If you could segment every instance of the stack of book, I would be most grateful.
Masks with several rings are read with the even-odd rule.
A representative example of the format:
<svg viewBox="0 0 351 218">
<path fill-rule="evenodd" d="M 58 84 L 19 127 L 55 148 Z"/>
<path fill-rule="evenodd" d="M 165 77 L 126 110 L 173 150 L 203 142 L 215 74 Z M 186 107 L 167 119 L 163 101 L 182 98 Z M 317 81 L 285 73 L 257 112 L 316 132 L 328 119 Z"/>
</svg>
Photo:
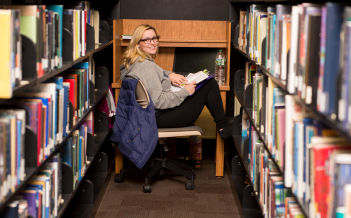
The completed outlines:
<svg viewBox="0 0 351 218">
<path fill-rule="evenodd" d="M 72 189 L 74 190 L 85 174 L 87 167 L 90 163 L 87 157 L 87 152 L 88 134 L 94 135 L 93 112 L 90 113 L 77 130 L 73 131 L 73 134 L 61 148 L 59 153 L 53 156 L 49 162 L 45 164 L 42 170 L 32 178 L 16 198 L 16 200 L 9 204 L 3 216 L 6 217 L 14 217 L 7 214 L 22 214 L 23 208 L 16 207 L 11 205 L 18 205 L 18 203 L 25 202 L 27 214 L 35 218 L 40 217 L 57 217 L 60 207 L 64 202 L 62 195 L 62 163 L 68 164 L 72 169 L 73 174 Z"/>
<path fill-rule="evenodd" d="M 251 60 L 285 84 L 288 92 L 297 96 L 312 108 L 318 110 L 334 120 L 338 121 L 346 131 L 351 131 L 351 120 L 349 114 L 351 104 L 349 90 L 349 84 L 351 79 L 349 66 L 350 34 L 348 21 L 351 16 L 351 7 L 329 2 L 325 4 L 304 3 L 297 5 L 249 5 L 246 10 L 240 11 L 240 24 L 238 42 L 238 49 L 247 54 Z"/>
<path fill-rule="evenodd" d="M 247 169 L 254 189 L 257 193 L 265 216 L 270 217 L 280 216 L 285 213 L 303 214 L 301 209 L 296 209 L 296 203 L 284 203 L 288 197 L 295 196 L 301 205 L 307 205 L 309 217 L 327 217 L 334 215 L 351 201 L 344 202 L 344 196 L 346 192 L 346 185 L 351 183 L 350 172 L 346 172 L 351 162 L 345 158 L 351 156 L 350 143 L 324 124 L 322 120 L 318 120 L 308 108 L 301 105 L 295 100 L 296 96 L 288 95 L 260 70 L 247 62 L 245 66 L 245 87 L 252 86 L 252 111 L 248 109 L 249 115 L 244 111 L 242 117 L 242 147 L 245 139 L 249 140 L 249 154 L 242 154 L 243 157 L 248 157 L 248 164 Z M 276 202 L 273 206 L 269 199 L 279 200 L 280 204 Z M 275 192 L 280 189 L 279 194 L 270 191 L 273 184 Z M 251 98 L 246 98 L 245 101 L 250 100 Z"/>
<path fill-rule="evenodd" d="M 1 72 L 0 79 L 0 98 L 11 98 L 14 87 L 29 81 L 23 79 L 23 71 L 36 71 L 36 78 L 39 78 L 63 66 L 62 50 L 63 42 L 62 38 L 64 29 L 70 32 L 73 38 L 73 50 L 72 54 L 73 60 L 86 55 L 87 50 L 86 45 L 87 24 L 94 28 L 95 45 L 99 46 L 99 12 L 91 9 L 87 1 L 79 1 L 76 5 L 68 6 L 64 6 L 72 9 L 64 9 L 63 5 L 0 5 L 1 40 L 0 63 L 0 68 Z M 22 62 L 27 60 L 22 60 L 22 37 L 24 37 L 33 43 L 34 51 L 25 51 L 28 53 L 32 52 L 36 60 L 36 69 L 22 69 Z M 30 50 L 30 46 L 25 48 Z"/>
</svg>

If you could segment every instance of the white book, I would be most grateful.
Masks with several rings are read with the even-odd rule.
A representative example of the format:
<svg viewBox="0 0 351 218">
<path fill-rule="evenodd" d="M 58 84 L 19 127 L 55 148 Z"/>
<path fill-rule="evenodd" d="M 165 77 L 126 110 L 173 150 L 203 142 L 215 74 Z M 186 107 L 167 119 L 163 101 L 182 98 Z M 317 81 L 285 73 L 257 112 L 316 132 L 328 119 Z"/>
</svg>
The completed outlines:
<svg viewBox="0 0 351 218">
<path fill-rule="evenodd" d="M 100 44 L 99 37 L 99 23 L 100 21 L 99 12 L 95 10 L 93 10 L 93 25 L 94 29 L 95 41 L 95 48 L 98 48 Z"/>
<path fill-rule="evenodd" d="M 287 87 L 289 93 L 295 93 L 295 84 L 298 84 L 294 81 L 297 79 L 296 74 L 297 49 L 298 37 L 298 23 L 299 19 L 298 6 L 293 6 L 292 8 L 291 21 L 291 31 L 290 44 L 291 42 L 290 51 L 289 62 L 289 66 L 288 77 L 289 75 Z"/>
<path fill-rule="evenodd" d="M 51 162 L 47 164 L 48 166 L 49 167 L 54 169 L 54 173 L 55 179 L 54 184 L 55 182 L 55 188 L 54 192 L 55 198 L 55 202 L 53 203 L 55 203 L 54 207 L 55 217 L 57 217 L 58 211 L 58 205 L 59 201 L 58 203 L 59 198 L 58 194 L 59 186 L 59 179 L 60 181 L 59 175 L 58 162 Z"/>
<path fill-rule="evenodd" d="M 287 24 L 290 23 L 290 15 L 283 15 L 282 37 L 281 60 L 281 78 L 282 80 L 286 80 L 287 78 L 287 54 L 288 50 L 287 48 L 288 38 L 288 33 Z"/>
<path fill-rule="evenodd" d="M 293 177 L 293 152 L 294 138 L 293 134 L 294 130 L 294 126 L 293 117 L 291 116 L 286 116 L 285 127 L 285 139 L 286 137 L 285 144 L 285 161 L 284 168 L 285 166 L 284 173 L 284 183 L 285 187 L 290 188 L 292 187 Z M 293 96 L 289 95 L 285 95 L 285 100 L 286 108 L 285 106 L 286 114 L 293 114 L 294 106 L 294 101 Z"/>
<path fill-rule="evenodd" d="M 209 77 L 210 76 L 202 71 L 200 71 L 196 73 L 191 73 L 186 76 L 186 77 L 188 81 L 188 83 L 190 83 L 194 81 L 197 83 L 195 84 L 197 84 Z M 172 84 L 171 89 L 171 91 L 175 92 L 179 91 L 183 88 L 185 87 L 183 86 L 179 87 L 175 86 Z"/>
<path fill-rule="evenodd" d="M 73 46 L 73 60 L 77 59 L 77 42 L 76 37 L 77 39 L 76 28 L 76 11 L 74 10 L 72 10 L 73 18 L 72 24 L 73 30 L 72 34 Z"/>
<path fill-rule="evenodd" d="M 77 32 L 78 34 L 77 38 L 78 44 L 78 57 L 77 55 L 78 59 L 81 55 L 82 57 L 82 45 L 81 41 L 82 43 L 81 38 L 82 33 L 81 30 L 81 15 L 80 10 L 76 10 L 77 21 L 77 25 L 76 25 L 78 28 Z"/>
<path fill-rule="evenodd" d="M 85 15 L 85 11 L 80 11 L 81 17 L 81 27 L 82 25 L 81 31 L 82 29 L 81 36 L 82 42 L 81 44 L 82 56 L 85 56 L 86 52 L 86 38 L 85 40 L 86 33 L 85 35 L 86 31 L 86 26 Z"/>
<path fill-rule="evenodd" d="M 62 142 L 63 134 L 63 116 L 64 104 L 63 99 L 64 101 L 64 91 L 62 87 L 59 91 L 59 109 L 58 113 L 60 118 L 58 120 L 59 124 L 57 134 L 57 139 L 58 137 L 57 144 L 58 144 Z"/>
<path fill-rule="evenodd" d="M 263 60 L 264 61 L 261 55 L 262 51 L 262 44 L 264 39 L 266 38 L 267 34 L 267 17 L 263 17 L 261 14 L 260 25 L 260 37 L 259 42 L 258 59 L 258 63 L 262 65 Z M 262 14 L 267 15 L 267 13 L 264 13 Z"/>
<path fill-rule="evenodd" d="M 130 34 L 124 34 L 123 36 L 122 34 L 122 39 L 132 39 L 132 35 Z"/>
<path fill-rule="evenodd" d="M 303 172 L 304 172 L 303 168 L 304 150 L 303 146 L 302 146 L 304 142 L 303 140 L 304 132 L 304 125 L 301 121 L 297 123 L 298 127 L 298 150 L 298 162 L 297 167 L 298 165 L 297 178 L 298 185 L 297 183 L 297 197 L 299 198 L 303 198 L 303 195 L 305 187 L 306 187 L 303 180 Z M 295 153 L 294 155 L 296 155 Z"/>
</svg>

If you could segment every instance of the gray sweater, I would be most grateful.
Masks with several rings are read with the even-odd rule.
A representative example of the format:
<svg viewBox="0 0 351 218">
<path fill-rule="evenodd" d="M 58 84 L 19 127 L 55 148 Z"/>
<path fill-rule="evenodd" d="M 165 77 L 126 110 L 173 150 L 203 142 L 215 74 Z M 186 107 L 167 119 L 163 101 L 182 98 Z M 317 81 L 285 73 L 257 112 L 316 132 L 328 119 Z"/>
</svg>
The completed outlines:
<svg viewBox="0 0 351 218">
<path fill-rule="evenodd" d="M 166 71 L 161 68 L 156 64 L 152 58 L 147 58 L 143 61 L 139 63 L 140 57 L 129 67 L 129 71 L 128 69 L 122 65 L 120 66 L 121 76 L 121 81 L 127 77 L 131 77 L 135 79 L 139 79 L 143 83 L 151 98 L 154 104 L 155 109 L 167 109 L 175 107 L 181 104 L 184 100 L 189 95 L 188 91 L 184 88 L 177 92 L 171 91 L 171 81 L 168 75 L 172 72 Z"/>
</svg>

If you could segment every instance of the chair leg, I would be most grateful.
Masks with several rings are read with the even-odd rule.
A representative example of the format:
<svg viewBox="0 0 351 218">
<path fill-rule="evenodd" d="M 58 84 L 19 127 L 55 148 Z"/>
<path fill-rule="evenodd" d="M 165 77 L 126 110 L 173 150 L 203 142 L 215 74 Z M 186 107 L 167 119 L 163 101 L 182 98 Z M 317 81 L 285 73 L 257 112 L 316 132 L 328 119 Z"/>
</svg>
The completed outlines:
<svg viewBox="0 0 351 218">
<path fill-rule="evenodd" d="M 189 169 L 194 170 L 194 167 L 190 165 L 176 161 L 169 159 L 166 161 L 174 163 L 175 165 L 180 167 L 181 168 Z"/>
<path fill-rule="evenodd" d="M 146 176 L 145 180 L 145 184 L 147 185 L 152 176 L 156 174 L 162 167 L 163 163 L 162 165 L 162 161 L 155 161 L 155 163 L 154 165 L 151 169 Z"/>
<path fill-rule="evenodd" d="M 180 174 L 193 181 L 194 181 L 194 177 L 193 174 L 186 171 L 180 168 L 175 164 L 171 162 L 166 162 L 165 164 L 165 168 L 166 168 Z"/>
</svg>

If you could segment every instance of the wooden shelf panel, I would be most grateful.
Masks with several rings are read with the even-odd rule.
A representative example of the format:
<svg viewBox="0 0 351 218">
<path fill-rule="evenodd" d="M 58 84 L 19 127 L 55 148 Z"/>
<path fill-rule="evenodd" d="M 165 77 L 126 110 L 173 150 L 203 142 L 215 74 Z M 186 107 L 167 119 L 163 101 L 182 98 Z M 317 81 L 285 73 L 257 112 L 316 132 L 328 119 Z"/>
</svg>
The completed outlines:
<svg viewBox="0 0 351 218">
<path fill-rule="evenodd" d="M 168 42 L 160 41 L 159 43 L 159 47 L 191 47 L 208 48 L 226 48 L 227 46 L 226 42 Z M 129 42 L 124 42 L 124 40 L 121 44 L 121 46 L 126 47 L 129 45 Z"/>
</svg>

